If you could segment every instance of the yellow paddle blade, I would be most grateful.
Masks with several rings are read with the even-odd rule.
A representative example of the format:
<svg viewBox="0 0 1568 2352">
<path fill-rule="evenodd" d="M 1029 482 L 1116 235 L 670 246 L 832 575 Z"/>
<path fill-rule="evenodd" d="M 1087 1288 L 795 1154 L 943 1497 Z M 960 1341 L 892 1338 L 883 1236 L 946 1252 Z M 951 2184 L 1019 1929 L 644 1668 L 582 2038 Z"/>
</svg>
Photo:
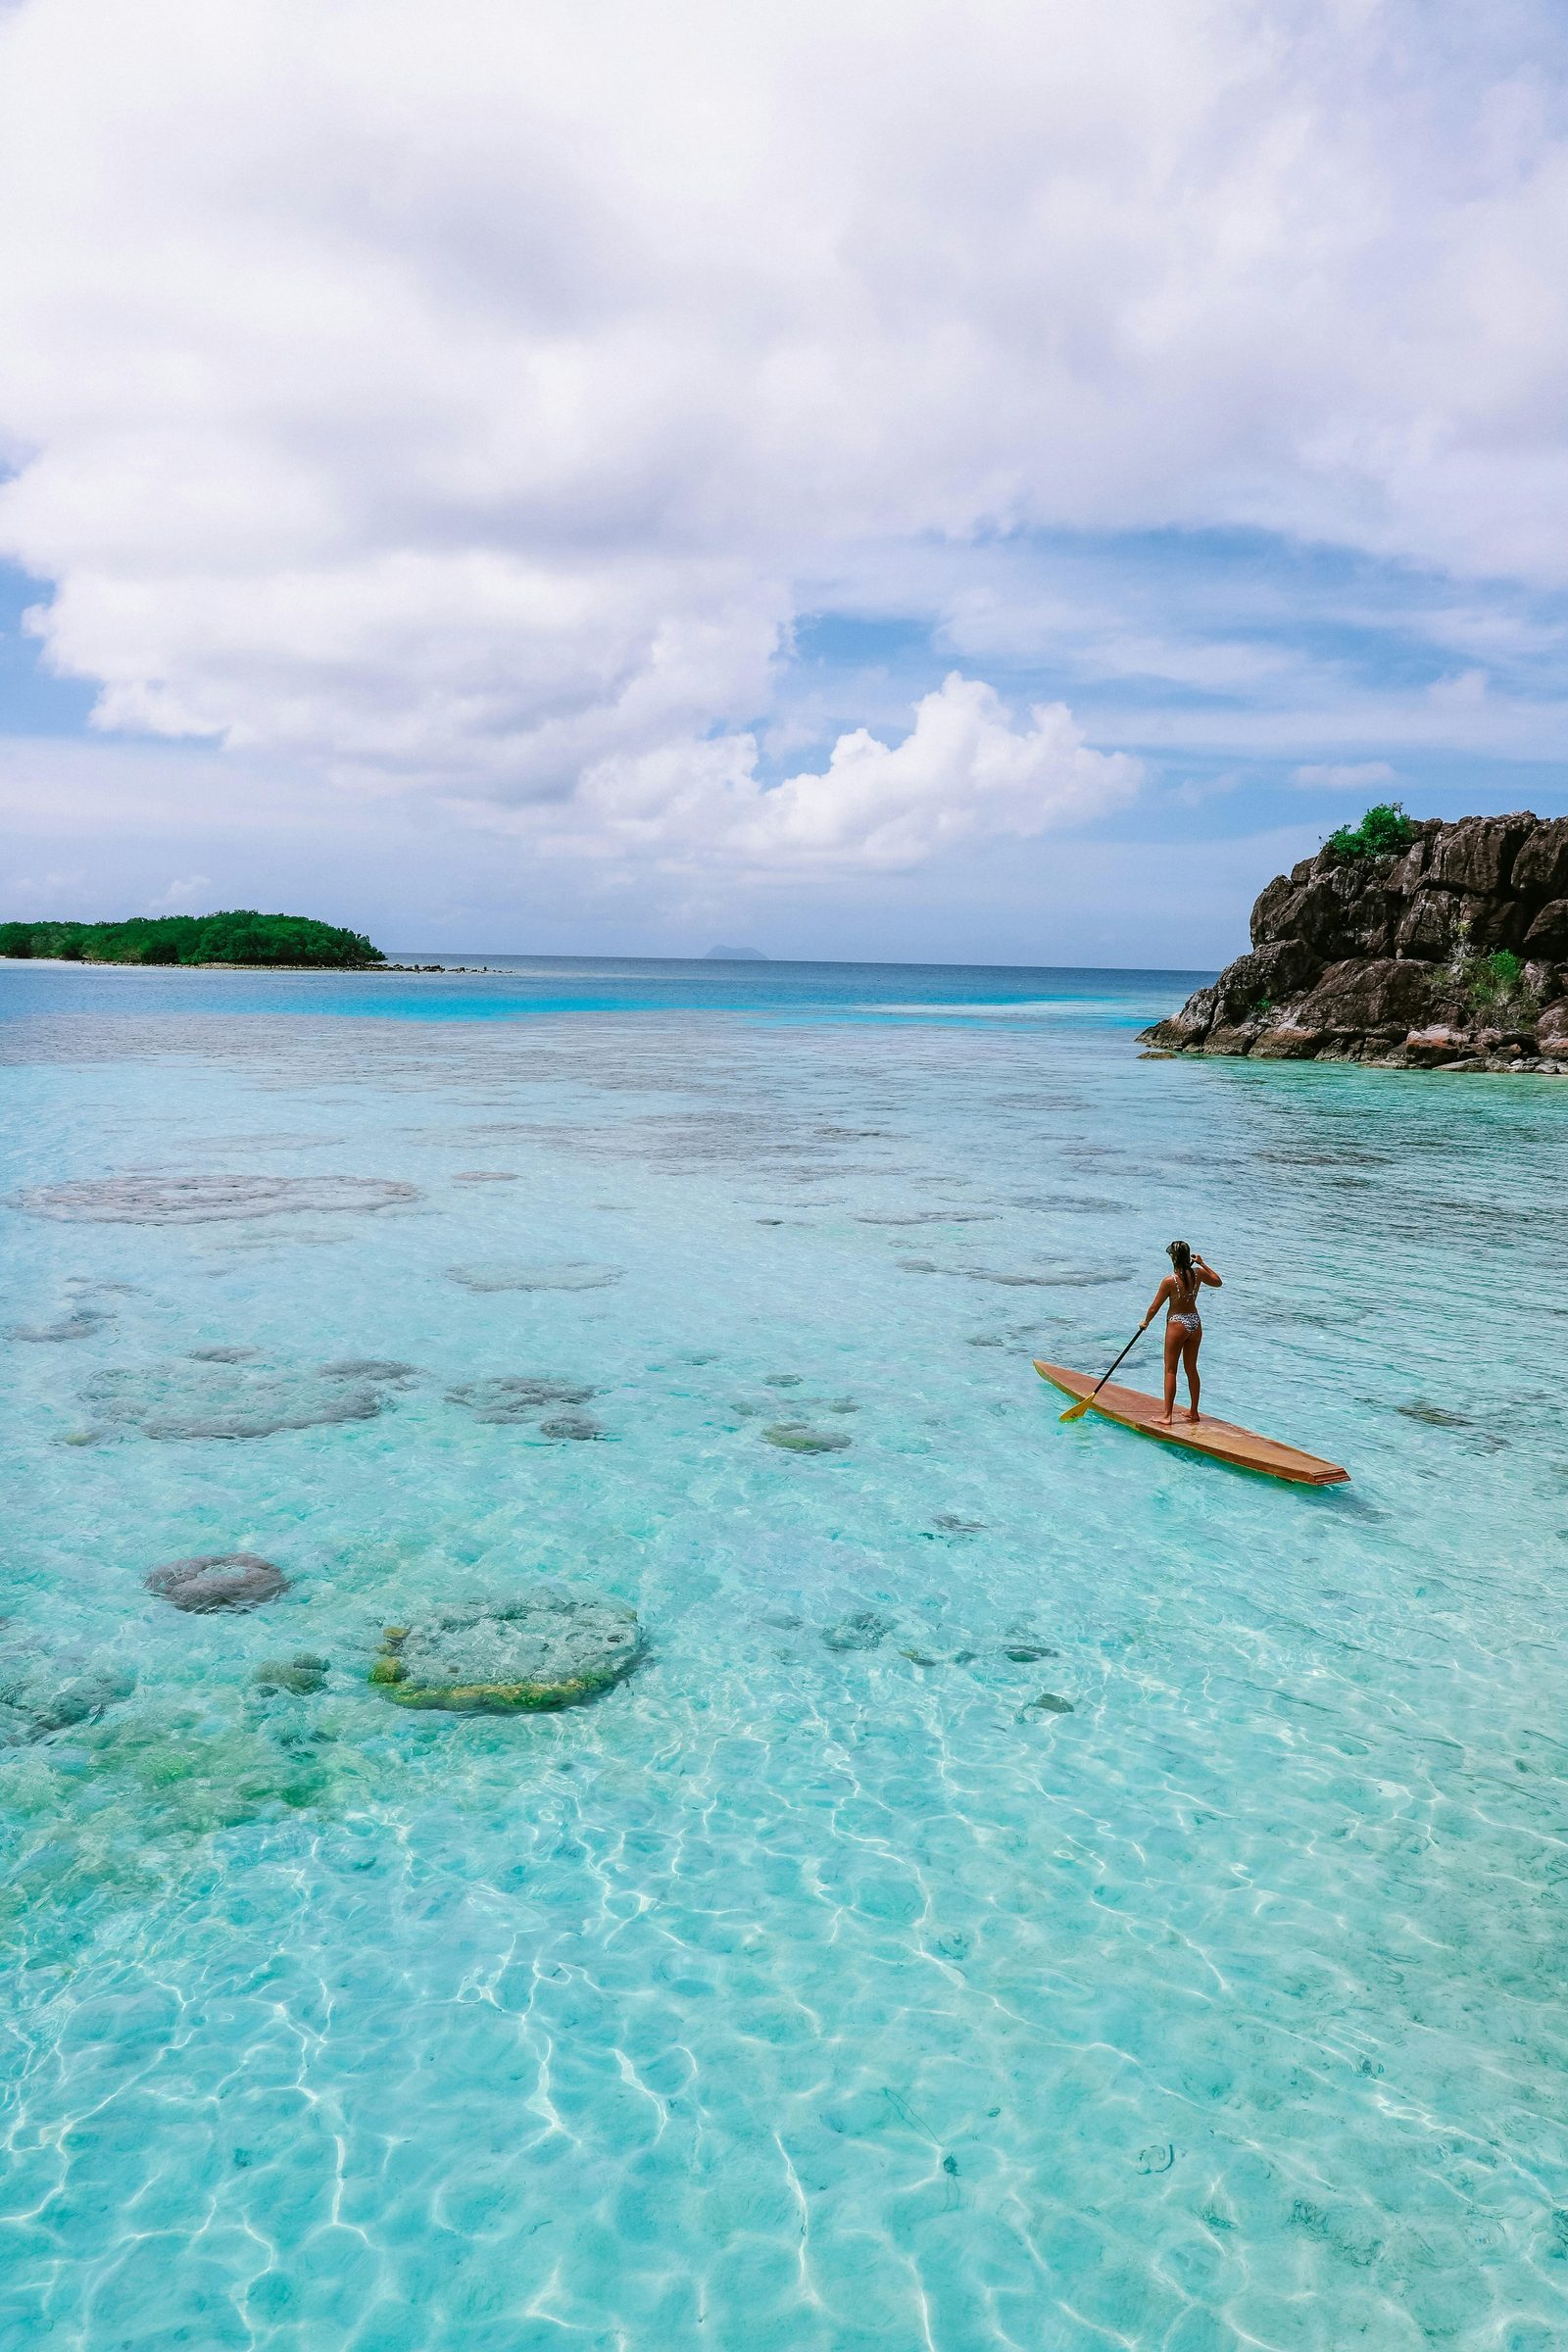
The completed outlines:
<svg viewBox="0 0 1568 2352">
<path fill-rule="evenodd" d="M 1087 1397 L 1076 1402 L 1059 1415 L 1059 1421 L 1064 1422 L 1075 1421 L 1088 1411 L 1091 1399 Z"/>
</svg>

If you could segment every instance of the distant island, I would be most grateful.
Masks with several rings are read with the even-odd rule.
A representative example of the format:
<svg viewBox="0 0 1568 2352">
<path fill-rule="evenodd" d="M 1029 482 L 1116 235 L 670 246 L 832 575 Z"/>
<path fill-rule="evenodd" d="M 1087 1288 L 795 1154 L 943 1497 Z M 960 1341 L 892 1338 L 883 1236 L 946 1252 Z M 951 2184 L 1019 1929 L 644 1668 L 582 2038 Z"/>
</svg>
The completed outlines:
<svg viewBox="0 0 1568 2352">
<path fill-rule="evenodd" d="M 767 956 L 754 948 L 734 946 L 715 946 L 709 951 L 703 959 L 756 962 L 770 960 Z"/>
<path fill-rule="evenodd" d="M 1276 1059 L 1352 1060 L 1384 1066 L 1568 1074 L 1568 816 L 1544 821 L 1528 812 L 1454 821 L 1413 820 L 1391 803 L 1330 836 L 1318 854 L 1269 882 L 1251 909 L 1251 950 L 1142 1037 L 1156 1054 L 1187 1053 Z"/>
<path fill-rule="evenodd" d="M 382 953 L 361 934 L 302 916 L 234 910 L 202 916 L 134 917 L 121 922 L 19 921 L 0 923 L 0 957 L 16 959 L 51 958 L 91 963 L 150 965 L 222 965 L 347 969 L 374 968 L 386 962 Z"/>
</svg>

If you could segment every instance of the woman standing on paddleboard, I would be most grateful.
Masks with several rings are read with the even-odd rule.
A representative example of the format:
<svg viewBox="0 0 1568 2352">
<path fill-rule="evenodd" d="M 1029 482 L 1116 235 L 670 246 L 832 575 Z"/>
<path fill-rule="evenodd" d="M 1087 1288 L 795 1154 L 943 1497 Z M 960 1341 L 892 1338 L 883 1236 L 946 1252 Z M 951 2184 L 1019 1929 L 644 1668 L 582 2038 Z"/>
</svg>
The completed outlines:
<svg viewBox="0 0 1568 2352">
<path fill-rule="evenodd" d="M 1221 1279 L 1185 1241 L 1175 1241 L 1166 1248 L 1174 1271 L 1163 1279 L 1141 1327 L 1147 1329 L 1163 1303 L 1167 1308 L 1164 1353 L 1164 1401 L 1159 1421 L 1168 1427 L 1172 1423 L 1178 1369 L 1185 1362 L 1190 1394 L 1189 1422 L 1199 1422 L 1200 1383 L 1197 1363 L 1203 1331 L 1198 1301 L 1201 1286 L 1222 1287 Z"/>
</svg>

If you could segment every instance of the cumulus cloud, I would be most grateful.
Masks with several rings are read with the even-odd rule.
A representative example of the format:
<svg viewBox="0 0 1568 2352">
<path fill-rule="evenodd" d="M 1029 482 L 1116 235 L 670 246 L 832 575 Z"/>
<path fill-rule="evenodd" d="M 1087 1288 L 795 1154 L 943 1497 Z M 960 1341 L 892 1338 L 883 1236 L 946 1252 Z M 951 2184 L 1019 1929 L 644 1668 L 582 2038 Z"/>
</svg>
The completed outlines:
<svg viewBox="0 0 1568 2352">
<path fill-rule="evenodd" d="M 1115 808 L 1135 794 L 1143 775 L 1138 760 L 1089 747 L 1065 705 L 1037 706 L 1020 727 L 991 686 L 954 673 L 916 705 L 912 729 L 894 747 L 861 728 L 839 737 L 823 769 L 766 784 L 759 778 L 757 745 L 749 735 L 670 747 L 638 760 L 608 759 L 586 772 L 568 827 L 543 830 L 543 843 L 558 855 L 649 853 L 683 868 L 716 855 L 764 877 L 826 865 L 895 870 L 914 868 L 947 849 L 1001 838 L 1026 839 Z"/>
<path fill-rule="evenodd" d="M 1348 789 L 1369 789 L 1394 782 L 1396 772 L 1392 765 L 1381 760 L 1346 763 L 1318 762 L 1299 764 L 1292 771 L 1291 782 L 1308 788 Z"/>
<path fill-rule="evenodd" d="M 196 901 L 211 893 L 213 886 L 210 876 L 200 873 L 172 879 L 164 891 L 148 902 L 147 911 L 152 914 L 191 911 Z"/>
<path fill-rule="evenodd" d="M 690 857 L 703 828 L 734 858 L 887 862 L 1099 808 L 1127 789 L 1058 709 L 1017 733 L 973 680 L 929 698 L 899 747 L 849 731 L 822 772 L 761 787 L 752 748 L 811 584 L 879 551 L 937 550 L 956 602 L 967 548 L 1020 531 L 1262 526 L 1464 571 L 1562 580 L 1568 568 L 1568 304 L 1554 261 L 1568 231 L 1568 159 L 1548 17 L 1400 0 L 1134 0 L 1102 12 L 1066 0 L 878 0 L 738 9 L 715 0 L 21 0 L 0 19 L 0 208 L 28 231 L 1 240 L 0 543 L 55 589 L 36 623 L 59 669 L 99 683 L 104 727 L 205 742 L 363 793 L 431 796 L 482 812 L 541 808 L 551 838 Z M 1212 689 L 1245 682 L 1259 655 L 1234 646 L 1195 659 L 1141 636 L 1106 660 Z"/>
</svg>

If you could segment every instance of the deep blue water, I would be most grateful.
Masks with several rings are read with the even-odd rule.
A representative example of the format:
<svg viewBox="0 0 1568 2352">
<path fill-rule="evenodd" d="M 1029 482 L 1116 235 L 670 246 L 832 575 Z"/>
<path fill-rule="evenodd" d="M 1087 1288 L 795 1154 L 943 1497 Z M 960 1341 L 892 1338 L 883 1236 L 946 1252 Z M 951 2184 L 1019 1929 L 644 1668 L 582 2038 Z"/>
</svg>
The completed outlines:
<svg viewBox="0 0 1568 2352">
<path fill-rule="evenodd" d="M 873 1017 L 885 1009 L 997 1011 L 1047 1002 L 1059 1011 L 1179 1000 L 1211 974 L 1040 968 L 583 957 L 466 956 L 407 951 L 396 961 L 446 964 L 443 971 L 316 974 L 18 963 L 0 966 L 0 1020 L 40 1012 L 281 1013 L 462 1020 L 570 1012 L 801 1013 Z"/>
</svg>

